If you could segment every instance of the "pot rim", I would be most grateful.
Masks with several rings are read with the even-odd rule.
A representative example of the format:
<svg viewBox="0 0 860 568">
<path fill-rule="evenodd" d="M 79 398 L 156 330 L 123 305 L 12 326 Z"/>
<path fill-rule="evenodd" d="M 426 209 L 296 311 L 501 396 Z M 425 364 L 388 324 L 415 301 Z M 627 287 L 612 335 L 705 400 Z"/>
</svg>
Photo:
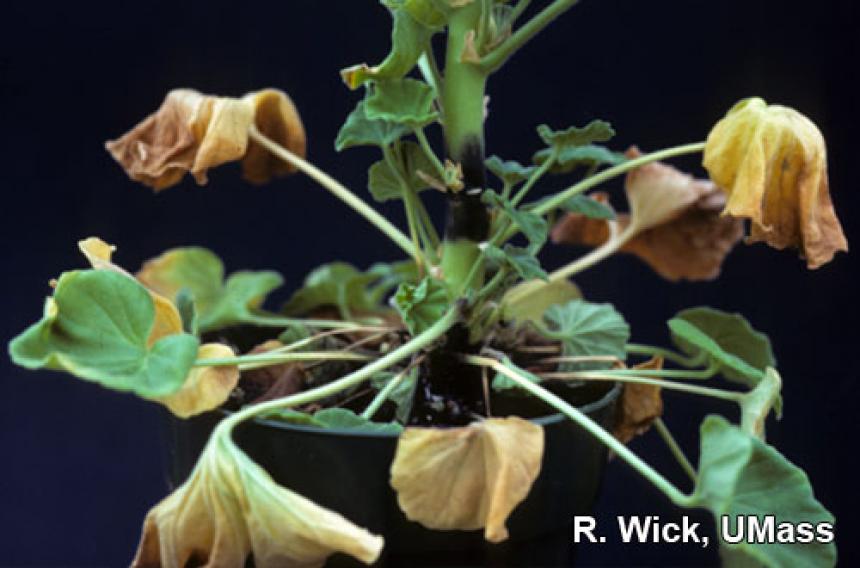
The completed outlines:
<svg viewBox="0 0 860 568">
<path fill-rule="evenodd" d="M 250 421 L 260 426 L 277 429 L 296 431 L 325 436 L 339 436 L 369 439 L 393 439 L 399 437 L 400 433 L 388 432 L 373 432 L 341 428 L 321 428 L 313 426 L 289 423 L 272 419 L 256 418 Z M 587 414 L 609 405 L 619 396 L 622 389 L 622 383 L 616 382 L 601 398 L 577 408 L 581 412 Z M 561 413 L 555 413 L 549 415 L 528 419 L 539 426 L 547 426 L 556 424 L 568 418 Z M 218 411 L 226 416 L 233 413 L 222 409 Z"/>
</svg>

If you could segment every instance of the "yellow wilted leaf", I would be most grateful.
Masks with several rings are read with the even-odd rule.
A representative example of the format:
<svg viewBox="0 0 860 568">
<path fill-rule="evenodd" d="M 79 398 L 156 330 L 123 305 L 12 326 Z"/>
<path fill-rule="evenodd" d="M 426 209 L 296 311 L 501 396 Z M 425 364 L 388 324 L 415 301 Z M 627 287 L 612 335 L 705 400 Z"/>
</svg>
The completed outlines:
<svg viewBox="0 0 860 568">
<path fill-rule="evenodd" d="M 663 407 L 660 387 L 646 384 L 625 383 L 623 388 L 613 433 L 621 442 L 626 443 L 638 435 L 644 434 L 651 426 L 654 421 L 662 415 Z M 657 356 L 632 368 L 646 370 L 658 370 L 662 368 L 663 362 L 662 357 Z"/>
<path fill-rule="evenodd" d="M 848 245 L 830 198 L 826 146 L 823 136 L 814 123 L 794 109 L 777 105 L 769 105 L 759 97 L 740 101 L 714 126 L 707 139 L 703 163 L 712 179 L 729 194 L 724 213 L 752 220 L 750 242 L 763 241 L 776 248 L 798 247 L 809 268 L 814 269 L 830 261 L 837 251 L 848 251 Z"/>
<path fill-rule="evenodd" d="M 154 304 L 155 312 L 155 320 L 147 342 L 151 346 L 163 337 L 183 332 L 181 316 L 175 305 L 168 299 L 152 290 L 148 289 Z M 94 268 L 98 270 L 110 270 L 124 275 L 134 280 L 136 278 L 112 262 L 112 254 L 116 251 L 116 247 L 105 242 L 97 237 L 90 237 L 78 242 L 79 248 Z"/>
<path fill-rule="evenodd" d="M 384 543 L 383 539 L 353 524 L 343 517 L 279 485 L 231 441 L 229 431 L 216 430 L 203 452 L 191 477 L 147 514 L 140 543 L 132 564 L 133 568 L 168 567 L 182 568 L 188 564 L 218 567 L 243 567 L 250 552 L 255 564 L 258 568 L 305 568 L 321 566 L 332 553 L 341 552 L 351 555 L 367 564 L 376 562 Z"/>
<path fill-rule="evenodd" d="M 240 377 L 240 372 L 237 366 L 214 366 L 212 367 L 197 367 L 192 369 L 180 390 L 168 396 L 156 399 L 163 404 L 175 415 L 181 418 L 185 418 L 211 410 L 218 407 L 225 402 L 236 385 Z M 212 343 L 202 345 L 198 351 L 197 358 L 202 359 L 235 357 L 235 354 L 231 348 L 223 344 Z"/>
<path fill-rule="evenodd" d="M 399 506 L 408 518 L 430 529 L 451 530 L 466 530 L 485 529 L 485 538 L 491 542 L 502 542 L 509 536 L 504 523 L 515 507 L 524 500 L 540 471 L 544 445 L 544 433 L 541 427 L 518 417 L 492 418 L 460 428 L 408 428 L 401 434 L 391 472 L 391 485 L 397 492 Z"/>
</svg>

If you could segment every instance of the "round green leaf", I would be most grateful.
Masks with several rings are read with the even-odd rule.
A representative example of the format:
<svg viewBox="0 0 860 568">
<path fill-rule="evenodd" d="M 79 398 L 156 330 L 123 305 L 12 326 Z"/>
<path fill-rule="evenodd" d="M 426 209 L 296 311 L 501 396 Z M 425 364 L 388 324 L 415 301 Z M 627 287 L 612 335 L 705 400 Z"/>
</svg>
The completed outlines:
<svg viewBox="0 0 860 568">
<path fill-rule="evenodd" d="M 47 302 L 44 318 L 11 341 L 9 351 L 15 364 L 32 369 L 44 368 L 64 371 L 114 390 L 133 392 L 147 399 L 170 395 L 181 387 L 196 357 L 199 344 L 194 336 L 184 333 L 164 337 L 150 347 L 147 342 L 155 321 L 155 309 L 149 292 L 139 283 L 123 274 L 101 270 L 65 272 L 59 280 L 53 298 Z"/>
</svg>

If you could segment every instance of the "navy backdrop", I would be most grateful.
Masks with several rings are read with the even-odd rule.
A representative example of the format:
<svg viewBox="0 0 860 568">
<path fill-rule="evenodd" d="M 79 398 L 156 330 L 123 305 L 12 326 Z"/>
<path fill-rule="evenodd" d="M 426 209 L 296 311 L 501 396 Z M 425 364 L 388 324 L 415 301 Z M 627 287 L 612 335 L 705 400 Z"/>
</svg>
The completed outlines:
<svg viewBox="0 0 860 568">
<path fill-rule="evenodd" d="M 267 85 L 282 88 L 294 97 L 308 129 L 310 159 L 362 193 L 373 152 L 360 149 L 335 154 L 333 136 L 358 97 L 342 86 L 336 70 L 353 63 L 378 60 L 387 51 L 389 16 L 376 2 L 291 0 L 278 2 L 151 1 L 147 2 L 7 2 L 0 17 L 0 95 L 2 219 L 2 339 L 6 340 L 39 317 L 48 281 L 62 270 L 84 265 L 74 243 L 91 234 L 119 245 L 118 262 L 131 269 L 169 246 L 198 243 L 218 251 L 229 268 L 275 268 L 295 287 L 307 271 L 326 260 L 345 259 L 362 266 L 399 257 L 394 246 L 308 179 L 294 177 L 260 188 L 245 186 L 233 166 L 213 172 L 208 188 L 190 182 L 157 196 L 130 181 L 102 149 L 103 140 L 120 134 L 157 107 L 168 89 L 189 85 L 206 92 L 235 96 Z M 819 124 L 829 142 L 833 197 L 851 243 L 859 242 L 855 105 L 858 10 L 851 1 L 789 2 L 781 0 L 586 0 L 525 50 L 490 85 L 489 152 L 526 161 L 540 144 L 533 127 L 543 121 L 559 128 L 601 117 L 615 124 L 619 149 L 633 142 L 646 150 L 703 139 L 711 125 L 738 99 L 755 94 L 802 110 Z M 759 246 L 741 246 L 728 258 L 721 280 L 702 284 L 668 285 L 635 259 L 620 257 L 582 275 L 580 282 L 590 299 L 613 302 L 630 320 L 637 341 L 666 342 L 665 320 L 681 308 L 704 304 L 742 312 L 773 339 L 785 383 L 785 419 L 770 425 L 769 438 L 810 475 L 819 499 L 838 516 L 837 535 L 844 566 L 857 565 L 854 470 L 851 455 L 856 447 L 857 343 L 856 257 L 841 255 L 825 268 L 809 273 L 794 254 Z M 24 372 L 2 358 L 0 377 L 0 565 L 121 566 L 131 558 L 146 510 L 165 494 L 157 409 L 151 404 L 58 374 Z M 603 519 L 634 512 L 679 517 L 666 501 L 620 462 L 612 462 L 598 510 Z M 689 546 L 608 545 L 582 550 L 581 561 L 588 565 L 700 565 L 715 562 L 714 552 Z M 667 395 L 667 421 L 692 453 L 696 448 L 698 422 L 709 407 L 697 400 Z M 673 478 L 683 481 L 667 452 L 650 435 L 633 444 Z M 546 267 L 559 266 L 572 252 L 552 249 L 544 257 Z M 441 199 L 432 199 L 435 215 L 441 214 Z M 400 221 L 398 208 L 383 208 Z M 697 170 L 696 159 L 679 163 Z"/>
</svg>

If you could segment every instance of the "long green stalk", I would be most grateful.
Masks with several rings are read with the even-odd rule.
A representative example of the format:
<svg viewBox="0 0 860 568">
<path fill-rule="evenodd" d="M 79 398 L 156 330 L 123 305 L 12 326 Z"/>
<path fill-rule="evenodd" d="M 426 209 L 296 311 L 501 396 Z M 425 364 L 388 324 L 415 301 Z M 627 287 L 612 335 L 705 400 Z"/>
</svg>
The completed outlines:
<svg viewBox="0 0 860 568">
<path fill-rule="evenodd" d="M 313 179 L 375 226 L 411 257 L 421 256 L 421 252 L 417 250 L 407 236 L 380 214 L 349 190 L 326 173 L 267 137 L 252 125 L 249 130 L 249 136 L 279 158 L 292 165 Z"/>
</svg>

